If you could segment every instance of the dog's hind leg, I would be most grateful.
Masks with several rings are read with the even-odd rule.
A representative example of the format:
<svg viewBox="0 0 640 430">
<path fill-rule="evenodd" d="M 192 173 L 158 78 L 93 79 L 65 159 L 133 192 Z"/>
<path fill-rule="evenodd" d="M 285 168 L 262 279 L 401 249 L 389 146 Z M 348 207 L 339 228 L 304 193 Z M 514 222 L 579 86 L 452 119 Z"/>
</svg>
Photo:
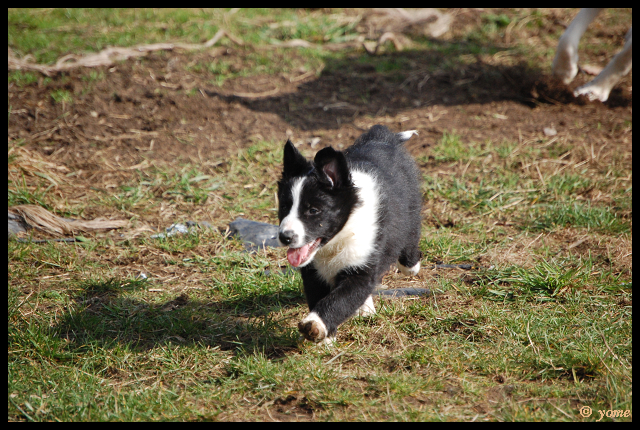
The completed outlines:
<svg viewBox="0 0 640 430">
<path fill-rule="evenodd" d="M 413 276 L 417 275 L 420 269 L 421 265 L 422 252 L 419 250 L 418 243 L 410 245 L 402 251 L 398 259 L 397 264 L 398 269 L 406 276 Z"/>
<path fill-rule="evenodd" d="M 406 276 L 414 276 L 418 274 L 421 266 L 420 260 L 415 264 L 412 266 L 406 266 L 401 263 L 398 259 L 397 265 L 400 271 Z"/>
<path fill-rule="evenodd" d="M 358 308 L 356 315 L 358 316 L 365 317 L 375 315 L 376 311 L 374 303 L 371 294 L 366 300 L 364 304 Z"/>
</svg>

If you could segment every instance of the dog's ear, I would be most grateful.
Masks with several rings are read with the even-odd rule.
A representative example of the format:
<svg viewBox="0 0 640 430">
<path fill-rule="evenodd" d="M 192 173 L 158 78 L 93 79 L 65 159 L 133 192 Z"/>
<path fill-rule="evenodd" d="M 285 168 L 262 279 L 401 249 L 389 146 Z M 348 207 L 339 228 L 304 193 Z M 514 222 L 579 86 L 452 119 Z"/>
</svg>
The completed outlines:
<svg viewBox="0 0 640 430">
<path fill-rule="evenodd" d="M 294 177 L 305 173 L 310 170 L 311 166 L 310 162 L 306 160 L 304 156 L 298 151 L 290 140 L 287 141 L 284 147 L 283 166 L 283 178 Z"/>
<path fill-rule="evenodd" d="M 319 177 L 320 181 L 333 188 L 350 184 L 350 175 L 346 159 L 343 153 L 336 150 L 330 147 L 326 147 L 317 153 L 314 160 L 314 164 Z"/>
</svg>

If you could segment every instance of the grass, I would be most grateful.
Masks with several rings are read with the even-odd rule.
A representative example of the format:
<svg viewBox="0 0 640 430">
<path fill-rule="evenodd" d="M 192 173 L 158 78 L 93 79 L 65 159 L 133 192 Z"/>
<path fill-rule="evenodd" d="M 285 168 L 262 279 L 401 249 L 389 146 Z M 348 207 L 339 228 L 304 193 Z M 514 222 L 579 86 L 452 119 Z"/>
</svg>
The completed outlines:
<svg viewBox="0 0 640 430">
<path fill-rule="evenodd" d="M 150 43 L 182 38 L 194 42 L 202 42 L 201 37 L 212 37 L 218 29 L 208 23 L 213 15 L 196 10 L 174 10 L 170 11 L 129 9 L 67 9 L 35 10 L 13 9 L 9 12 L 9 44 L 21 53 L 28 52 L 35 56 L 37 61 L 49 63 L 70 51 L 98 51 L 109 46 L 130 46 L 144 40 Z M 166 25 L 157 25 L 163 21 Z"/>
<path fill-rule="evenodd" d="M 70 92 L 66 90 L 59 89 L 57 90 L 52 91 L 50 95 L 54 102 L 59 103 L 71 103 L 73 100 L 72 96 Z"/>
<path fill-rule="evenodd" d="M 299 274 L 288 270 L 283 249 L 246 253 L 241 242 L 224 236 L 224 227 L 237 216 L 274 223 L 277 219 L 274 197 L 282 160 L 282 141 L 258 136 L 232 156 L 221 159 L 152 160 L 148 167 L 108 171 L 123 176 L 108 187 L 86 175 L 55 168 L 59 159 L 41 156 L 53 142 L 9 141 L 8 205 L 38 204 L 60 215 L 94 219 L 97 215 L 132 220 L 131 230 L 88 235 L 89 241 L 72 243 L 8 241 L 8 420 L 41 421 L 246 420 L 343 421 L 581 421 L 598 419 L 598 410 L 632 410 L 632 193 L 630 153 L 581 147 L 580 141 L 597 125 L 575 124 L 568 138 L 475 139 L 455 128 L 443 128 L 425 156 L 416 157 L 424 176 L 423 236 L 420 243 L 425 267 L 415 279 L 391 273 L 382 280 L 388 287 L 425 286 L 437 293 L 433 297 L 376 301 L 376 317 L 350 319 L 340 328 L 336 347 L 328 348 L 299 342 L 296 324 L 307 313 Z M 33 54 L 37 61 L 50 63 L 63 54 L 162 41 L 204 42 L 223 27 L 253 46 L 300 38 L 319 44 L 352 40 L 360 33 L 357 14 L 321 11 L 250 9 L 233 10 L 9 9 L 9 46 L 21 55 Z M 433 67 L 446 70 L 472 61 L 469 56 L 508 52 L 507 63 L 516 58 L 550 62 L 559 31 L 550 31 L 550 11 L 487 11 L 480 14 L 479 25 L 457 27 L 447 44 L 415 36 L 415 56 L 423 49 L 436 51 L 448 61 Z M 411 62 L 389 54 L 352 61 L 351 53 L 305 49 L 293 56 L 282 50 L 261 51 L 241 47 L 243 54 L 206 59 L 200 55 L 180 66 L 219 85 L 254 76 L 274 76 L 293 70 L 316 71 L 328 64 L 355 73 L 360 66 L 385 79 L 411 67 Z M 35 72 L 10 71 L 8 82 L 24 90 L 43 89 L 43 103 L 86 104 L 96 86 L 109 84 L 110 73 L 91 69 L 80 75 L 88 97 L 61 89 L 50 91 Z M 150 230 L 162 230 L 174 222 L 208 219 L 222 229 L 196 229 L 193 234 L 152 240 Z M 429 269 L 439 263 L 473 263 L 478 270 Z M 533 35 L 538 43 L 504 41 L 511 30 Z M 99 155 L 111 142 L 92 148 L 99 166 L 116 163 Z M 594 409 L 594 416 L 584 419 L 579 411 L 585 405 Z M 616 10 L 604 18 L 608 24 L 622 19 Z M 70 128 L 76 120 L 73 112 L 61 120 Z M 81 198 L 70 197 L 73 186 L 85 191 Z M 10 100 L 9 123 L 19 108 Z M 631 121 L 618 124 L 631 135 Z M 618 49 L 604 41 L 604 53 Z"/>
<path fill-rule="evenodd" d="M 234 12 L 217 9 L 128 9 L 62 8 L 45 10 L 31 9 L 11 9 L 8 16 L 9 28 L 8 34 L 9 46 L 22 55 L 29 53 L 34 56 L 37 62 L 51 63 L 59 57 L 70 52 L 95 52 L 110 46 L 131 46 L 137 44 L 182 40 L 193 43 L 200 43 L 212 38 L 221 26 L 213 23 L 225 22 L 225 29 L 237 35 L 250 44 L 256 44 L 297 39 L 304 39 L 316 43 L 337 43 L 351 40 L 359 35 L 354 29 L 358 21 L 353 19 L 342 21 L 333 16 L 317 14 L 306 17 L 291 8 L 279 11 L 276 26 L 265 14 L 270 12 L 253 9 L 244 9 Z"/>
<path fill-rule="evenodd" d="M 576 402 L 586 402 L 596 409 L 631 409 L 631 402 L 623 387 L 630 378 L 631 336 L 631 306 L 619 305 L 632 297 L 630 287 L 615 273 L 592 275 L 597 265 L 592 257 L 580 262 L 553 258 L 554 250 L 534 247 L 543 259 L 533 267 L 500 267 L 478 275 L 477 279 L 455 278 L 435 279 L 436 300 L 381 302 L 377 318 L 355 319 L 344 324 L 339 346 L 332 350 L 298 343 L 295 323 L 305 312 L 298 276 L 278 274 L 283 255 L 246 255 L 239 244 L 224 239 L 216 232 L 205 231 L 193 236 L 140 241 L 117 245 L 109 240 L 97 242 L 92 253 L 83 245 L 52 244 L 40 246 L 9 242 L 10 277 L 9 292 L 9 409 L 24 420 L 110 420 L 185 419 L 189 420 L 266 419 L 276 409 L 280 418 L 307 419 L 442 420 L 452 416 L 438 411 L 446 407 L 456 408 L 455 419 L 471 419 L 481 412 L 461 406 L 493 399 L 501 406 L 489 416 L 499 420 L 559 419 L 557 408 L 579 420 Z M 209 178 L 187 166 L 173 174 L 160 173 L 158 183 L 141 176 L 137 185 L 121 188 L 125 195 L 163 183 L 167 190 L 225 181 L 226 193 L 237 190 L 221 204 L 230 213 L 244 211 L 249 201 L 260 212 L 273 205 L 273 189 L 244 188 L 254 180 L 243 172 L 276 171 L 281 159 L 279 143 L 260 142 L 243 152 L 221 172 Z M 469 241 L 458 237 L 462 228 L 427 229 L 421 245 L 428 261 L 468 262 L 511 241 L 497 232 Z M 145 281 L 120 277 L 119 265 L 139 262 L 153 269 L 155 261 L 196 281 L 183 293 L 175 292 L 176 281 L 161 281 L 160 272 Z M 591 184 L 572 175 L 552 188 L 561 195 Z M 139 201 L 126 207 L 131 211 L 154 200 L 153 193 L 140 193 Z M 47 287 L 27 298 L 20 290 L 33 282 Z M 522 187 L 520 183 L 496 179 L 507 190 Z M 207 199 L 185 200 L 195 207 L 207 205 Z M 17 267 L 32 267 L 31 272 L 16 273 Z M 97 270 L 103 278 L 84 279 Z M 535 399 L 522 404 L 509 398 Z M 117 258 L 107 249 L 121 249 Z M 59 277 L 65 281 L 37 281 Z M 608 354 L 604 338 L 613 351 Z"/>
<path fill-rule="evenodd" d="M 297 333 L 289 321 L 300 314 L 302 296 L 295 276 L 278 275 L 264 276 L 263 268 L 273 265 L 269 259 L 237 252 L 232 248 L 216 257 L 199 261 L 191 267 L 212 269 L 212 283 L 203 285 L 204 296 L 181 301 L 169 292 L 149 293 L 151 287 L 164 287 L 156 282 L 109 278 L 75 282 L 73 287 L 60 286 L 72 296 L 41 295 L 25 307 L 14 288 L 9 293 L 10 341 L 9 400 L 23 409 L 23 418 L 91 420 L 179 418 L 183 419 L 268 418 L 267 410 L 255 410 L 254 402 L 276 405 L 288 402 L 302 410 L 307 406 L 326 419 L 341 419 L 364 407 L 370 419 L 442 419 L 437 406 L 449 403 L 449 390 L 465 401 L 480 401 L 488 381 L 500 374 L 521 396 L 546 397 L 557 400 L 536 405 L 536 418 L 555 417 L 553 404 L 571 414 L 571 398 L 586 397 L 604 409 L 615 395 L 616 388 L 607 384 L 594 393 L 591 382 L 607 372 L 603 364 L 618 369 L 620 379 L 631 376 L 611 356 L 603 358 L 604 335 L 618 357 L 628 357 L 631 351 L 625 319 L 630 318 L 630 308 L 616 308 L 615 299 L 583 291 L 583 285 L 570 286 L 559 298 L 558 294 L 574 273 L 559 273 L 556 266 L 542 265 L 532 271 L 519 271 L 502 281 L 529 293 L 538 305 L 520 301 L 520 293 L 512 300 L 483 300 L 460 284 L 461 294 L 451 301 L 477 302 L 470 307 L 452 303 L 445 316 L 430 302 L 384 302 L 376 322 L 365 319 L 349 321 L 343 329 L 351 335 L 334 351 L 303 344 L 298 354 L 282 354 L 284 350 L 296 348 Z M 525 419 L 533 417 L 520 404 L 502 404 L 501 418 Z M 68 310 L 55 316 L 34 307 L 46 301 Z M 564 311 L 559 312 L 536 298 L 540 296 L 561 301 Z M 605 306 L 614 305 L 608 315 L 596 317 L 584 310 Z M 462 382 L 452 376 L 461 371 L 470 379 Z M 497 361 L 494 350 L 498 341 L 503 352 Z M 615 408 L 631 408 L 622 398 Z M 371 337 L 379 339 L 375 344 L 363 341 Z M 353 350 L 345 344 L 356 342 L 359 346 Z M 438 304 L 443 307 L 448 298 L 442 297 Z M 33 318 L 23 318 L 22 313 L 33 313 Z M 618 298 L 629 294 L 620 289 Z M 203 251 L 201 244 L 193 254 Z M 190 251 L 182 247 L 181 256 Z"/>
<path fill-rule="evenodd" d="M 18 71 L 14 71 L 8 75 L 8 80 L 9 84 L 14 83 L 20 87 L 22 87 L 38 82 L 38 75 L 32 72 Z"/>
<path fill-rule="evenodd" d="M 50 209 L 45 197 L 47 193 L 51 188 L 51 186 L 45 187 L 44 185 L 40 184 L 33 188 L 28 187 L 25 177 L 23 176 L 15 181 L 9 180 L 8 196 L 8 206 L 13 206 L 23 204 L 36 204 L 48 209 Z M 11 163 L 11 158 L 9 160 Z"/>
<path fill-rule="evenodd" d="M 523 221 L 523 225 L 533 231 L 549 231 L 555 228 L 569 226 L 586 228 L 589 231 L 605 231 L 613 234 L 626 233 L 631 232 L 631 227 L 629 223 L 621 219 L 616 213 L 614 208 L 608 207 L 593 207 L 588 204 L 572 203 L 574 204 L 560 203 L 545 205 L 536 205 L 533 209 Z"/>
</svg>

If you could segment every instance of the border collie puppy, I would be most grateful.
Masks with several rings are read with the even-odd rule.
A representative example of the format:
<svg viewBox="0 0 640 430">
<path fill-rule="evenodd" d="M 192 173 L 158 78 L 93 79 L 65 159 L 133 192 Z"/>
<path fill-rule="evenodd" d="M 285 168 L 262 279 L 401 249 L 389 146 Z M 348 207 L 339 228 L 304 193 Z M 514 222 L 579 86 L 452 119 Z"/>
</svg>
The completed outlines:
<svg viewBox="0 0 640 430">
<path fill-rule="evenodd" d="M 278 239 L 283 246 L 288 246 L 287 259 L 292 266 L 299 267 L 310 312 L 297 326 L 306 340 L 331 344 L 335 339 L 337 327 L 350 317 L 356 315 L 365 316 L 375 314 L 372 293 L 392 264 L 397 262 L 398 267 L 405 275 L 416 275 L 420 269 L 421 197 L 419 170 L 403 145 L 416 131 L 393 133 L 385 126 L 376 125 L 357 139 L 354 144 L 343 152 L 328 147 L 319 151 L 312 162 L 306 160 L 289 140 L 285 145 L 282 179 L 278 182 L 279 218 L 280 222 Z"/>
</svg>

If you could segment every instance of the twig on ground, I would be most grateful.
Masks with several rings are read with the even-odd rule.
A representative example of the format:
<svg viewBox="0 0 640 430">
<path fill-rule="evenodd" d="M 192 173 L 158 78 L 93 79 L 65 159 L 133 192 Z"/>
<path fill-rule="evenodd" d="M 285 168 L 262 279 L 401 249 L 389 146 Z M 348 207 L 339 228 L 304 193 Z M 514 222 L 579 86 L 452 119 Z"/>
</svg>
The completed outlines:
<svg viewBox="0 0 640 430">
<path fill-rule="evenodd" d="M 241 46 L 245 44 L 242 40 L 221 28 L 210 40 L 202 44 L 176 43 L 160 43 L 140 45 L 129 48 L 117 47 L 109 47 L 95 54 L 90 54 L 83 56 L 79 56 L 72 54 L 66 55 L 58 59 L 54 65 L 50 66 L 31 62 L 32 57 L 28 55 L 23 58 L 17 58 L 12 50 L 8 48 L 8 70 L 33 70 L 38 71 L 47 76 L 50 76 L 62 71 L 80 67 L 91 67 L 108 66 L 117 61 L 125 60 L 132 57 L 137 57 L 144 56 L 149 52 L 179 49 L 190 50 L 209 48 L 216 44 L 221 38 L 225 36 L 232 42 Z"/>
</svg>

